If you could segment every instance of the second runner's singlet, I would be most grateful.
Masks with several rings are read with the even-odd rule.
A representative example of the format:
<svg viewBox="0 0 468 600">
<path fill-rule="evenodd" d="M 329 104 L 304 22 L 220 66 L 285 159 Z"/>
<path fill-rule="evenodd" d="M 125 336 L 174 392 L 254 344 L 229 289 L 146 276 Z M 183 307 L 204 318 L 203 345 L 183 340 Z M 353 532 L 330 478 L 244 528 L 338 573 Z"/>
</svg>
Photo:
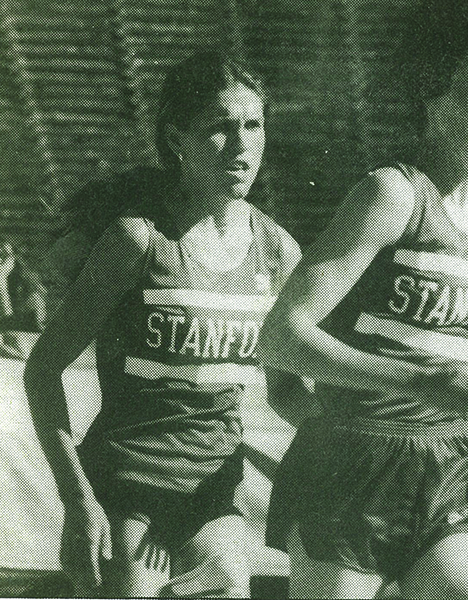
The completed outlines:
<svg viewBox="0 0 468 600">
<path fill-rule="evenodd" d="M 239 404 L 243 386 L 260 385 L 263 379 L 256 358 L 256 346 L 260 327 L 293 266 L 290 257 L 285 256 L 278 225 L 253 206 L 250 219 L 254 239 L 241 266 L 226 272 L 212 272 L 194 260 L 179 240 L 169 215 L 161 208 L 156 225 L 148 219 L 150 241 L 145 272 L 140 283 L 124 300 L 104 325 L 97 339 L 97 364 L 102 393 L 102 409 L 84 441 L 81 451 L 86 463 L 103 475 L 193 494 L 201 481 L 217 471 L 239 446 L 242 438 Z"/>
<path fill-rule="evenodd" d="M 413 167 L 397 165 L 401 171 L 413 185 L 415 192 L 415 209 L 403 236 L 395 245 L 384 249 L 379 253 L 351 291 L 320 325 L 324 330 L 347 344 L 363 351 L 417 361 L 416 354 L 435 355 L 468 362 L 468 234 L 455 226 L 446 211 L 439 191 L 426 175 Z M 411 398 L 321 384 L 316 384 L 316 392 L 327 413 L 340 418 L 363 417 L 425 423 L 429 424 L 459 418 L 460 414 L 422 405 Z"/>
</svg>

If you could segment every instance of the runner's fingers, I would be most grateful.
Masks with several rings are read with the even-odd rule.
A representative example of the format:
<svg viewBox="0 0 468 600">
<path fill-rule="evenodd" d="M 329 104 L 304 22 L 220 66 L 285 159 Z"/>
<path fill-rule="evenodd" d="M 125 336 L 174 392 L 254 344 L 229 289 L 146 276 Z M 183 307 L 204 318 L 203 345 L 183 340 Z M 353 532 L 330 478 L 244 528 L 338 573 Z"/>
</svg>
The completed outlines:
<svg viewBox="0 0 468 600">
<path fill-rule="evenodd" d="M 153 545 L 153 548 L 151 566 L 154 570 L 159 570 L 159 566 L 161 561 L 163 551 L 162 548 L 157 546 L 158 545 Z"/>
<path fill-rule="evenodd" d="M 161 566 L 161 571 L 164 572 L 169 572 L 170 568 L 169 557 L 169 553 L 166 551 L 164 551 L 163 555 L 162 559 L 163 558 Z"/>
<path fill-rule="evenodd" d="M 150 543 L 148 543 L 146 550 L 146 554 L 145 565 L 147 569 L 151 569 L 155 567 L 155 563 L 157 559 L 157 548 L 154 544 Z"/>
<path fill-rule="evenodd" d="M 112 546 L 110 526 L 108 522 L 103 524 L 103 530 L 101 538 L 101 553 L 102 557 L 106 560 L 112 560 Z"/>
<path fill-rule="evenodd" d="M 169 556 L 166 550 L 160 546 L 156 544 L 151 544 L 148 550 L 147 568 L 156 570 L 162 573 L 168 570 L 169 564 Z"/>
<path fill-rule="evenodd" d="M 157 562 L 155 563 L 155 567 L 159 572 L 164 573 L 168 571 L 169 565 L 169 556 L 167 551 L 163 548 L 158 548 Z"/>
<path fill-rule="evenodd" d="M 91 562 L 92 581 L 94 586 L 100 586 L 102 582 L 100 570 L 99 551 L 98 547 L 94 547 Z"/>
</svg>

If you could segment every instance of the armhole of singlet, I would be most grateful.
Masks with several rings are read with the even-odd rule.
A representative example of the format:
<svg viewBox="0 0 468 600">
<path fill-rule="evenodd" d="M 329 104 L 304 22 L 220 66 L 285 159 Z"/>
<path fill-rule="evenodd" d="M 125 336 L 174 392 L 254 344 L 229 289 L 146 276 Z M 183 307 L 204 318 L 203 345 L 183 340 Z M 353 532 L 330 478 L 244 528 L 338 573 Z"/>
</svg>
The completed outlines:
<svg viewBox="0 0 468 600">
<path fill-rule="evenodd" d="M 264 253 L 266 263 L 268 269 L 274 271 L 275 282 L 278 285 L 282 283 L 278 281 L 284 260 L 282 244 L 277 225 L 274 221 L 253 205 L 251 208 L 252 214 L 253 232 L 256 244 L 260 253 Z"/>
<path fill-rule="evenodd" d="M 154 256 L 156 245 L 156 231 L 154 226 L 152 222 L 148 218 L 144 217 L 143 220 L 148 230 L 149 236 L 148 245 L 142 270 L 141 275 L 142 281 L 146 276 L 149 271 L 150 265 L 152 260 Z"/>
<path fill-rule="evenodd" d="M 127 216 L 141 218 L 145 224 L 149 234 L 148 245 L 146 251 L 142 269 L 138 280 L 143 280 L 147 274 L 152 260 L 154 256 L 156 245 L 156 238 L 157 236 L 154 224 L 149 218 L 142 215 L 138 205 L 134 207 L 130 208 L 123 212 L 123 216 Z"/>
<path fill-rule="evenodd" d="M 400 238 L 400 241 L 405 242 L 414 239 L 420 228 L 423 216 L 426 206 L 426 195 L 424 194 L 423 177 L 422 173 L 419 170 L 412 166 L 401 163 L 395 163 L 394 167 L 402 173 L 411 184 L 414 190 L 414 207 L 412 213 L 403 233 Z"/>
</svg>

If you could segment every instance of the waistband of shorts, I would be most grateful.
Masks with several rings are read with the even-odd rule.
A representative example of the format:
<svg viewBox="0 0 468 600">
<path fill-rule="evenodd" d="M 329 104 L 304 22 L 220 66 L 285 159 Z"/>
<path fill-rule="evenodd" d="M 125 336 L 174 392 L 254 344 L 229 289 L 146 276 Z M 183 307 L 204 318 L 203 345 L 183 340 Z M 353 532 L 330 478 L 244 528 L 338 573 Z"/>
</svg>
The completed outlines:
<svg viewBox="0 0 468 600">
<path fill-rule="evenodd" d="M 451 421 L 440 422 L 432 424 L 416 422 L 400 422 L 396 421 L 355 417 L 347 419 L 343 419 L 330 417 L 324 419 L 333 430 L 352 431 L 377 435 L 430 438 L 441 438 L 459 436 L 468 436 L 468 420 L 462 418 Z"/>
</svg>

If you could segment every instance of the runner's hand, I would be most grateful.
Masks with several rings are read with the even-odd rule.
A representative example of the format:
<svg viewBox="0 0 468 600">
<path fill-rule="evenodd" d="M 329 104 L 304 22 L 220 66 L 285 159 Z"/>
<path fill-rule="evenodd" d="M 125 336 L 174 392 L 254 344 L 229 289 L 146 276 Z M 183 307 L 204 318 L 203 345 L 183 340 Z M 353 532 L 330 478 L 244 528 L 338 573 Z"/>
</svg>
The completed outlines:
<svg viewBox="0 0 468 600">
<path fill-rule="evenodd" d="M 102 507 L 96 500 L 87 498 L 81 501 L 67 503 L 65 507 L 65 516 L 62 540 L 61 559 L 64 571 L 69 577 L 74 587 L 75 593 L 79 596 L 92 596 L 94 590 L 101 585 L 102 581 L 100 569 L 100 560 L 103 558 L 109 561 L 112 557 L 110 528 L 109 522 Z"/>
</svg>

